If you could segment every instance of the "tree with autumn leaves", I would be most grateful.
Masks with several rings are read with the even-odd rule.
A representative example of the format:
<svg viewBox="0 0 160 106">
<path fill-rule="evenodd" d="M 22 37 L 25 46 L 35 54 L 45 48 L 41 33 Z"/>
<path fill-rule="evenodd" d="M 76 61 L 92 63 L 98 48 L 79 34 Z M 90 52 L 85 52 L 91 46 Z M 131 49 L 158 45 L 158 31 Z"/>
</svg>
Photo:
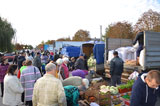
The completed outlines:
<svg viewBox="0 0 160 106">
<path fill-rule="evenodd" d="M 123 22 L 119 22 L 111 24 L 110 24 L 106 30 L 106 37 L 115 38 L 133 38 L 133 29 L 131 23 L 125 21 Z"/>
<path fill-rule="evenodd" d="M 60 38 L 55 41 L 86 41 L 91 40 L 90 36 L 89 31 L 81 29 L 77 31 L 72 38 L 72 40 L 70 37 L 64 38 Z"/>
<path fill-rule="evenodd" d="M 81 29 L 77 31 L 73 37 L 73 39 L 71 40 L 76 41 L 86 41 L 91 40 L 90 36 L 89 31 L 83 30 Z"/>
<path fill-rule="evenodd" d="M 109 25 L 106 29 L 106 33 L 105 33 L 104 37 L 117 38 L 126 38 L 133 39 L 138 32 L 141 31 L 149 31 L 160 32 L 160 13 L 157 12 L 150 9 L 151 10 L 147 10 L 149 11 L 143 13 L 142 15 L 138 20 L 134 26 L 132 26 L 132 24 L 126 21 L 122 22 L 113 23 Z"/>
</svg>

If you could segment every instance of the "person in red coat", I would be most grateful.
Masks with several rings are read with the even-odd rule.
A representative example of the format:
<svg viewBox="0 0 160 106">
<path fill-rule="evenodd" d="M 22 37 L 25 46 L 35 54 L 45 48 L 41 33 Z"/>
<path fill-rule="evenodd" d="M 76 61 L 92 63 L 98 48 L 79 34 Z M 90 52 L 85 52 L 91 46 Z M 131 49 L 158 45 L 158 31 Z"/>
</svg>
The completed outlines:
<svg viewBox="0 0 160 106">
<path fill-rule="evenodd" d="M 60 71 L 62 72 L 60 72 L 63 79 L 63 80 L 69 77 L 69 70 L 67 66 L 67 65 L 69 61 L 69 59 L 65 57 L 61 60 L 63 60 L 63 62 L 60 67 Z"/>
</svg>

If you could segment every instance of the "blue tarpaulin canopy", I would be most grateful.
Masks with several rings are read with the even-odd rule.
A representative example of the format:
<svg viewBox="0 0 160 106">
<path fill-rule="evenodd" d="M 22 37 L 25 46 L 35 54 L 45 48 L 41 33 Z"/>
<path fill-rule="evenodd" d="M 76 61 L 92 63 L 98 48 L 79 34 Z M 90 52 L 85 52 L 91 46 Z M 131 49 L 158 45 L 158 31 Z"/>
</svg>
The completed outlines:
<svg viewBox="0 0 160 106">
<path fill-rule="evenodd" d="M 61 53 L 61 54 L 66 55 L 70 57 L 79 57 L 80 51 L 80 47 L 72 46 L 65 46 L 67 47 L 63 47 Z"/>
<path fill-rule="evenodd" d="M 97 43 L 96 45 L 95 43 L 93 50 L 94 58 L 96 59 L 96 63 L 99 64 L 105 63 L 104 62 L 104 54 L 105 44 L 103 43 Z"/>
</svg>

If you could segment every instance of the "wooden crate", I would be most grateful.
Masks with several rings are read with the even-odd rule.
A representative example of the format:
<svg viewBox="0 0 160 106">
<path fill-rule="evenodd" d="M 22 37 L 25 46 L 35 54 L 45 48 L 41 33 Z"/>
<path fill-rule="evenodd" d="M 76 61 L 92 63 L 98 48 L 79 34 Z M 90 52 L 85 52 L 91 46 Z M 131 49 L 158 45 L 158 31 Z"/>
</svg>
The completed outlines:
<svg viewBox="0 0 160 106">
<path fill-rule="evenodd" d="M 105 85 L 107 85 L 107 82 L 105 81 L 100 81 L 102 82 L 93 83 L 91 84 L 89 89 L 94 89 L 99 90 L 100 88 L 100 86 Z"/>
<path fill-rule="evenodd" d="M 107 106 L 111 106 L 111 94 L 110 93 L 103 95 L 104 94 L 100 94 L 99 89 L 88 89 L 85 93 L 85 98 L 88 102 L 92 103 L 90 102 L 95 102 L 101 106 L 106 106 L 107 103 Z M 95 99 L 90 99 L 93 98 Z"/>
<path fill-rule="evenodd" d="M 107 103 L 107 106 L 111 106 L 111 94 L 109 92 L 108 94 L 104 94 L 106 95 L 99 94 L 99 105 L 102 106 L 106 106 Z"/>
</svg>

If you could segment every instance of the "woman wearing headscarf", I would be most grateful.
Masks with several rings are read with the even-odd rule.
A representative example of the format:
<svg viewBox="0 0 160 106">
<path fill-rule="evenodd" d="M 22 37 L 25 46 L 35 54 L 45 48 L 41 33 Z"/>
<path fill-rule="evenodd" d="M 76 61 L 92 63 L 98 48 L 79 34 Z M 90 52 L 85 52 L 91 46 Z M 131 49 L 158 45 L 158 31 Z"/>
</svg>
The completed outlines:
<svg viewBox="0 0 160 106">
<path fill-rule="evenodd" d="M 62 66 L 63 60 L 60 58 L 56 60 L 57 67 L 57 71 L 56 78 L 60 79 L 62 81 L 63 80 L 60 69 L 61 64 Z M 63 73 L 64 75 L 64 72 Z"/>
<path fill-rule="evenodd" d="M 60 72 L 62 76 L 63 80 L 69 77 L 69 70 L 67 66 L 67 65 L 69 61 L 70 60 L 66 57 L 65 57 L 61 60 L 63 60 L 63 62 L 60 67 Z"/>
</svg>

